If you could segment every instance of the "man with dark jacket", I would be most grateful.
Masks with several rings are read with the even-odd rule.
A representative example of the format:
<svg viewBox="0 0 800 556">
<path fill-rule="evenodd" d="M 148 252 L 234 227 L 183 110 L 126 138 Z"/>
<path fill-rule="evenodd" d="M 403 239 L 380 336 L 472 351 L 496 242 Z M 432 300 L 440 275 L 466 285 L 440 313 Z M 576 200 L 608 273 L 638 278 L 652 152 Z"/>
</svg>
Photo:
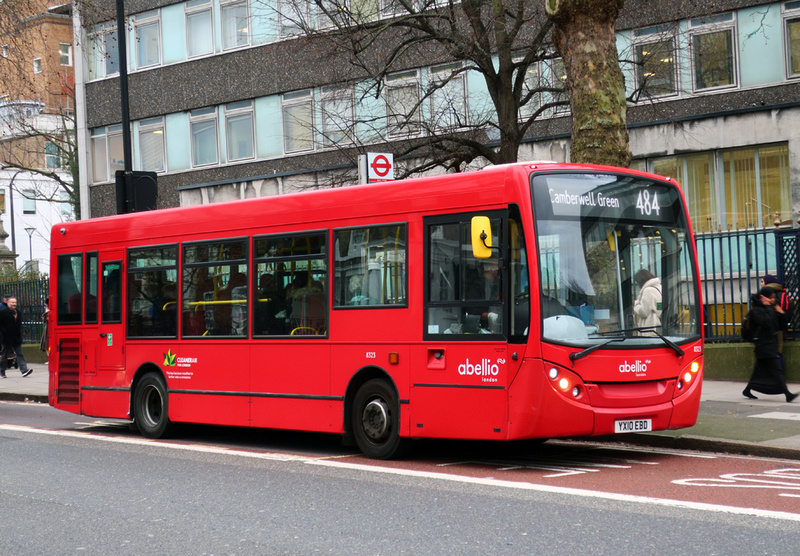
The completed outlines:
<svg viewBox="0 0 800 556">
<path fill-rule="evenodd" d="M 787 403 L 793 401 L 798 395 L 790 392 L 787 387 L 779 350 L 779 337 L 786 324 L 786 313 L 776 302 L 776 292 L 771 288 L 765 285 L 759 292 L 751 297 L 750 320 L 750 325 L 754 331 L 755 354 L 756 362 L 751 378 L 743 392 L 744 396 L 751 399 L 758 399 L 750 391 L 754 390 L 765 394 L 785 394 Z"/>
<path fill-rule="evenodd" d="M 22 317 L 21 313 L 17 308 L 17 299 L 12 296 L 7 301 L 8 306 L 4 309 L 0 310 L 0 333 L 2 336 L 2 355 L 0 355 L 0 378 L 5 378 L 5 374 L 8 364 L 8 357 L 11 353 L 15 353 L 23 378 L 31 375 L 32 369 L 28 369 L 22 350 Z"/>
</svg>

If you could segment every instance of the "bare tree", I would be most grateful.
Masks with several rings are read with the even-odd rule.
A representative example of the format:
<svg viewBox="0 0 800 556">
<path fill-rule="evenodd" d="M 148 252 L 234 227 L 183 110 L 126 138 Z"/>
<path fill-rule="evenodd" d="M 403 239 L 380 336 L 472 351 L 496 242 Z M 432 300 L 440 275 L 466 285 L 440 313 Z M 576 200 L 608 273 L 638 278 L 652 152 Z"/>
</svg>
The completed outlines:
<svg viewBox="0 0 800 556">
<path fill-rule="evenodd" d="M 549 37 L 553 24 L 545 17 L 543 6 L 526 0 L 467 0 L 459 3 L 451 0 L 373 0 L 369 1 L 319 0 L 304 0 L 284 0 L 278 3 L 279 27 L 312 37 L 318 50 L 326 53 L 331 61 L 326 66 L 329 78 L 369 84 L 355 92 L 356 103 L 384 97 L 387 113 L 356 117 L 354 126 L 374 132 L 360 135 L 368 143 L 392 139 L 396 159 L 413 158 L 417 163 L 403 173 L 419 173 L 438 167 L 457 172 L 477 158 L 493 164 L 516 162 L 521 143 L 538 117 L 569 106 L 561 85 L 550 70 L 557 57 Z M 481 79 L 482 93 L 470 95 L 467 107 L 466 80 L 467 75 Z M 426 79 L 412 73 L 422 66 L 428 68 Z M 326 136 L 325 126 L 317 126 L 316 131 Z M 409 76 L 407 86 L 401 82 L 405 74 Z M 350 146 L 357 144 L 352 133 Z M 341 64 L 344 57 L 350 65 Z"/>
<path fill-rule="evenodd" d="M 0 3 L 0 106 L 0 163 L 3 168 L 40 176 L 42 184 L 49 181 L 57 187 L 46 186 L 36 189 L 36 197 L 44 200 L 71 203 L 75 215 L 79 216 L 79 201 L 77 143 L 75 134 L 74 81 L 72 70 L 72 21 L 68 4 L 51 9 L 44 0 L 17 0 Z M 61 190 L 67 193 L 68 201 L 64 200 Z"/>
</svg>

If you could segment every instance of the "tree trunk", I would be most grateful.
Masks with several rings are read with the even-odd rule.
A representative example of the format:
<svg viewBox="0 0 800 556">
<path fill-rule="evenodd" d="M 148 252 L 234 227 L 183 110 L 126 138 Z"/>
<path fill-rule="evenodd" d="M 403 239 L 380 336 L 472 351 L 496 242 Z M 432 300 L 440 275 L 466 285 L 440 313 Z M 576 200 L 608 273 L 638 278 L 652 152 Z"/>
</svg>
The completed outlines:
<svg viewBox="0 0 800 556">
<path fill-rule="evenodd" d="M 547 13 L 555 25 L 553 40 L 557 50 L 564 62 L 567 76 L 566 80 L 572 115 L 572 132 L 571 161 L 578 163 L 593 163 L 627 167 L 631 160 L 626 122 L 626 101 L 624 77 L 619 65 L 614 28 L 618 13 L 625 0 L 545 0 Z"/>
</svg>

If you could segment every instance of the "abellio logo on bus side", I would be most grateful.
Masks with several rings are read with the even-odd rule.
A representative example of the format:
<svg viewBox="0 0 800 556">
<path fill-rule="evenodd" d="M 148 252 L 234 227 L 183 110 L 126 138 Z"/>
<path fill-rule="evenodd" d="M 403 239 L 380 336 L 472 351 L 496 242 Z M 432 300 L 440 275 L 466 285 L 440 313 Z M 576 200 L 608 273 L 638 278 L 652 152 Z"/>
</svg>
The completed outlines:
<svg viewBox="0 0 800 556">
<path fill-rule="evenodd" d="M 497 377 L 500 371 L 500 365 L 505 364 L 505 359 L 499 358 L 494 364 L 490 359 L 484 358 L 473 364 L 467 357 L 466 361 L 458 366 L 458 374 L 464 376 L 473 376 L 480 377 L 482 382 L 498 382 Z"/>
</svg>

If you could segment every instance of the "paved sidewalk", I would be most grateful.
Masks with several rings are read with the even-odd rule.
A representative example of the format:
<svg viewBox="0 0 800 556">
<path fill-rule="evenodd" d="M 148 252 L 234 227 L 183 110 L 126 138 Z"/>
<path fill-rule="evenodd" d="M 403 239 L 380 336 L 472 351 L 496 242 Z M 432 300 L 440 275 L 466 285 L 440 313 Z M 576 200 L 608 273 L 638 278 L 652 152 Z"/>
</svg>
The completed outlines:
<svg viewBox="0 0 800 556">
<path fill-rule="evenodd" d="M 31 401 L 33 402 L 48 403 L 48 386 L 49 376 L 47 364 L 36 363 L 32 363 L 27 366 L 34 371 L 27 377 L 22 377 L 19 369 L 8 369 L 6 372 L 6 379 L 0 379 L 0 400 Z"/>
<path fill-rule="evenodd" d="M 768 396 L 756 393 L 759 399 L 750 401 L 742 396 L 743 382 L 705 381 L 701 401 L 700 414 L 696 426 L 687 429 L 649 433 L 606 436 L 601 439 L 616 442 L 627 442 L 666 447 L 715 451 L 800 459 L 800 397 L 794 403 L 786 403 L 784 396 Z M 30 364 L 34 373 L 24 378 L 17 369 L 7 370 L 7 379 L 0 379 L 0 400 L 28 401 L 46 404 L 49 378 L 47 364 Z M 800 384 L 789 384 L 791 392 L 800 392 Z"/>
</svg>

